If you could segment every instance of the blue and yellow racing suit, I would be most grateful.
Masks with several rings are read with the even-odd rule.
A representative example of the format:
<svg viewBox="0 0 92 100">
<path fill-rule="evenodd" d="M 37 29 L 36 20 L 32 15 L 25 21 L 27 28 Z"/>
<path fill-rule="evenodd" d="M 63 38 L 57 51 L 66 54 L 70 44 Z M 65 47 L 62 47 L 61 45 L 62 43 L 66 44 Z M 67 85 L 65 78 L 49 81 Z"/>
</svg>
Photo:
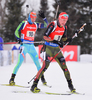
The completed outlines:
<svg viewBox="0 0 92 100">
<path fill-rule="evenodd" d="M 44 23 L 41 23 L 35 22 L 31 24 L 27 21 L 22 21 L 17 28 L 15 32 L 15 35 L 17 39 L 22 39 L 20 40 L 25 44 L 21 44 L 20 47 L 20 53 L 19 53 L 17 65 L 15 67 L 13 71 L 13 74 L 16 74 L 18 70 L 23 62 L 26 54 L 28 53 L 33 60 L 37 68 L 38 71 L 41 67 L 39 61 L 38 55 L 35 49 L 35 48 L 34 44 L 33 44 L 36 31 L 38 28 L 46 28 L 48 24 L 48 22 L 46 18 L 45 18 L 43 19 Z M 21 38 L 19 36 L 19 32 L 21 32 Z M 29 43 L 24 43 L 24 42 L 28 42 Z"/>
</svg>

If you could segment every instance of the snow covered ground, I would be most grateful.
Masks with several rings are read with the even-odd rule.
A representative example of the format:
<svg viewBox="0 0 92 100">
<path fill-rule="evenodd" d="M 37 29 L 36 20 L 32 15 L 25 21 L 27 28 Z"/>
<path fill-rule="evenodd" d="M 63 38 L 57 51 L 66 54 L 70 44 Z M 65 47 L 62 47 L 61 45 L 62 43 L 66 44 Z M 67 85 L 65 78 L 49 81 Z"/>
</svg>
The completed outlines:
<svg viewBox="0 0 92 100">
<path fill-rule="evenodd" d="M 54 95 L 38 94 L 30 93 L 32 92 L 26 93 L 13 93 L 13 91 L 30 91 L 30 88 L 13 87 L 7 86 L 2 86 L 0 85 L 0 100 L 92 100 L 92 63 L 90 62 L 67 62 L 67 65 L 71 75 L 71 77 L 73 81 L 74 86 L 78 92 L 83 93 L 85 93 L 85 95 L 76 95 L 76 94 L 65 96 L 67 95 Z M 56 62 L 52 62 L 49 67 L 45 73 L 45 77 L 49 86 L 50 85 L 53 87 L 51 88 L 47 87 L 42 85 L 41 81 L 39 81 L 38 87 L 43 91 L 47 92 L 51 92 L 66 93 L 66 91 L 69 91 L 69 89 L 62 70 L 61 70 L 59 66 Z M 28 81 L 29 81 L 36 75 L 37 71 L 36 67 L 35 67 L 34 63 L 23 63 L 19 70 L 15 79 L 16 84 L 20 85 L 29 86 Z M 9 66 L 5 66 L 1 67 L 0 65 L 0 84 L 7 84 L 8 83 L 12 72 L 15 65 L 16 64 L 13 64 Z M 32 85 L 33 81 L 30 83 L 30 87 Z"/>
</svg>

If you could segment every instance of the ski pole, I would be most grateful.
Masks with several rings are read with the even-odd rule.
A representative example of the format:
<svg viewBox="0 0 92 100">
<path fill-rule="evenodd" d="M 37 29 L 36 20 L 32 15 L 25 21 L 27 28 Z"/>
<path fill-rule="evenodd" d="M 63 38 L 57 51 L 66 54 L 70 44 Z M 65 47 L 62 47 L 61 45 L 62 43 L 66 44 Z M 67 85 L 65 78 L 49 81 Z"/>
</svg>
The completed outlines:
<svg viewBox="0 0 92 100">
<path fill-rule="evenodd" d="M 36 41 L 32 42 L 20 42 L 25 44 L 26 43 L 45 43 L 45 41 Z M 13 44 L 18 44 L 18 42 L 13 42 L 12 43 L 10 42 L 1 43 L 0 41 L 0 44 L 10 44 L 8 43 Z"/>
<path fill-rule="evenodd" d="M 35 80 L 36 75 L 27 83 L 30 84 L 30 83 L 34 78 Z"/>
<path fill-rule="evenodd" d="M 24 43 L 45 43 L 45 41 L 35 41 L 33 42 L 21 42 Z"/>
<path fill-rule="evenodd" d="M 58 4 L 57 8 L 54 20 L 58 19 L 57 18 L 58 10 L 59 10 L 59 6 Z"/>
<path fill-rule="evenodd" d="M 29 10 L 29 5 L 26 5 L 26 19 L 27 21 Z"/>
</svg>

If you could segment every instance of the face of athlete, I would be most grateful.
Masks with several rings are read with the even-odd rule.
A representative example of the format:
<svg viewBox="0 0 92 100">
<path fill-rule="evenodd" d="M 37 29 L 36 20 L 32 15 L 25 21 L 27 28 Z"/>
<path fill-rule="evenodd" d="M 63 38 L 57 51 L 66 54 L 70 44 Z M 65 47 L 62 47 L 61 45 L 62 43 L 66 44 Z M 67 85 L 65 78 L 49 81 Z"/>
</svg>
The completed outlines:
<svg viewBox="0 0 92 100">
<path fill-rule="evenodd" d="M 64 26 L 66 23 L 68 19 L 64 19 L 60 18 L 59 21 L 60 26 Z"/>
<path fill-rule="evenodd" d="M 33 22 L 35 22 L 36 18 L 34 17 L 32 17 L 31 20 Z"/>
</svg>

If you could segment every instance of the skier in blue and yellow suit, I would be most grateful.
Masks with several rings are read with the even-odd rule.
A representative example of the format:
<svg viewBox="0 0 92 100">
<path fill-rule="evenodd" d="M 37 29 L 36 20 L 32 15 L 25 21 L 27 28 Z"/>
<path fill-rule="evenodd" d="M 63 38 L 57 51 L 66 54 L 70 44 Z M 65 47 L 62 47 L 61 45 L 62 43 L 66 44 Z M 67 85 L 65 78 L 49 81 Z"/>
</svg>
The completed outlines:
<svg viewBox="0 0 92 100">
<path fill-rule="evenodd" d="M 33 44 L 36 31 L 38 28 L 46 28 L 48 24 L 48 22 L 46 18 L 45 17 L 44 12 L 40 12 L 39 15 L 39 16 L 43 18 L 44 23 L 40 23 L 36 22 L 35 21 L 37 17 L 35 12 L 31 12 L 28 17 L 28 21 L 22 21 L 17 28 L 15 32 L 15 35 L 18 41 L 18 43 L 24 42 L 23 43 L 25 44 L 21 44 L 20 47 L 20 51 L 17 64 L 14 69 L 10 79 L 9 82 L 10 85 L 15 85 L 15 84 L 14 80 L 17 73 L 20 67 L 24 60 L 26 53 L 28 53 L 33 60 L 36 66 L 38 71 L 42 68 L 41 67 L 39 61 L 38 55 L 35 49 L 34 44 Z M 41 78 L 42 83 L 45 84 L 46 84 L 46 82 L 44 76 L 44 74 Z M 21 39 L 19 36 L 19 32 L 21 32 Z M 24 43 L 27 42 L 29 43 Z"/>
</svg>

